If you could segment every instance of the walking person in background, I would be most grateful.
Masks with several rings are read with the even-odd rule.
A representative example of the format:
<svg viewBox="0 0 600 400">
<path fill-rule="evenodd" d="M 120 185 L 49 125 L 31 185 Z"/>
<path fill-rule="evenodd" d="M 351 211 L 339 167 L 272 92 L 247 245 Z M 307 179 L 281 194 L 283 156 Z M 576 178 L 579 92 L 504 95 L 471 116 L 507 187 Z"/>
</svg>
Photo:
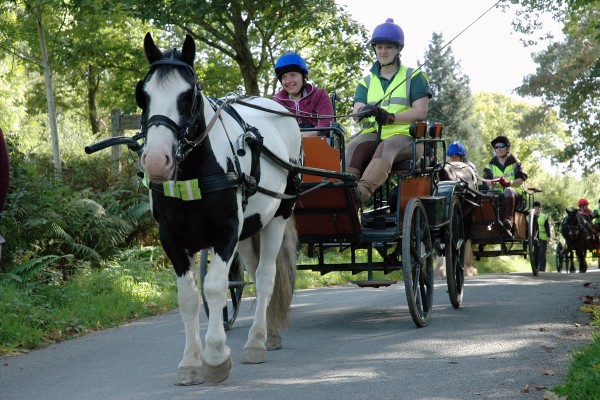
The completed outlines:
<svg viewBox="0 0 600 400">
<path fill-rule="evenodd" d="M 541 212 L 541 203 L 535 200 L 534 205 L 534 225 L 537 229 L 538 236 L 539 242 L 539 254 L 538 259 L 539 263 L 538 267 L 540 272 L 545 272 L 546 268 L 546 256 L 548 240 L 551 238 L 551 233 L 549 221 L 547 215 Z"/>
<path fill-rule="evenodd" d="M 9 159 L 8 152 L 6 144 L 2 130 L 0 129 L 0 220 L 2 217 L 2 211 L 3 211 L 7 196 L 10 182 L 9 177 Z M 0 233 L 0 260 L 1 258 L 2 250 L 2 246 L 5 240 Z"/>
</svg>

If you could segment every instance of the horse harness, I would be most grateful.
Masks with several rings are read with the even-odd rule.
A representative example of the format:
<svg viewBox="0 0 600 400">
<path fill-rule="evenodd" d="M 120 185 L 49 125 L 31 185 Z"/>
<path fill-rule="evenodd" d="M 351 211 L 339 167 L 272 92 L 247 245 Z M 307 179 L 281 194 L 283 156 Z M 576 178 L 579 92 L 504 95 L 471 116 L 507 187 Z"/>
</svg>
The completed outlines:
<svg viewBox="0 0 600 400">
<path fill-rule="evenodd" d="M 292 195 L 275 192 L 260 186 L 260 158 L 263 153 L 278 165 L 287 170 L 293 178 L 297 188 L 300 184 L 298 174 L 300 170 L 298 166 L 285 161 L 264 146 L 262 136 L 257 128 L 248 124 L 230 104 L 236 102 L 236 98 L 215 99 L 207 97 L 215 113 L 207 125 L 205 119 L 201 118 L 202 104 L 201 88 L 192 67 L 186 63 L 175 59 L 173 50 L 170 58 L 163 59 L 153 62 L 144 80 L 138 82 L 136 89 L 136 100 L 139 106 L 143 111 L 141 121 L 141 137 L 145 142 L 148 128 L 152 126 L 163 126 L 175 133 L 178 142 L 178 146 L 175 157 L 178 163 L 185 159 L 190 152 L 202 143 L 217 120 L 220 120 L 227 135 L 232 152 L 236 171 L 185 181 L 171 181 L 160 184 L 151 182 L 144 176 L 144 182 L 148 187 L 162 193 L 167 196 L 180 198 L 184 200 L 200 200 L 203 194 L 239 187 L 242 187 L 242 205 L 245 210 L 249 198 L 257 192 L 276 198 L 284 200 L 297 199 L 299 194 Z M 143 94 L 143 85 L 154 70 L 160 65 L 168 65 L 183 68 L 191 74 L 196 81 L 193 86 L 193 98 L 190 110 L 190 116 L 181 127 L 166 115 L 154 115 L 148 119 Z M 236 152 L 220 115 L 223 110 L 229 114 L 240 126 L 245 132 L 238 137 Z M 244 143 L 251 149 L 251 169 L 249 175 L 242 172 L 238 156 L 245 156 Z M 251 104 L 239 101 L 244 106 Z"/>
</svg>

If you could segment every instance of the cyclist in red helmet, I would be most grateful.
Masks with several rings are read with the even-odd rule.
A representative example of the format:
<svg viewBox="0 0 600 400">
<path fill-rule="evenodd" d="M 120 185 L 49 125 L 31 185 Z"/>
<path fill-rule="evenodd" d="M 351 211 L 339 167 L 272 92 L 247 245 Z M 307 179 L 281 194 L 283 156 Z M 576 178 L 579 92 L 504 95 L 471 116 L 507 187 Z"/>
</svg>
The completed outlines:
<svg viewBox="0 0 600 400">
<path fill-rule="evenodd" d="M 327 91 L 308 82 L 308 68 L 304 59 L 296 53 L 292 52 L 284 53 L 277 61 L 274 68 L 276 75 L 283 88 L 273 97 L 273 100 L 284 106 L 293 114 L 298 115 L 297 122 L 301 128 L 325 127 L 329 127 L 334 119 L 330 118 L 314 119 L 305 117 L 331 116 L 335 114 Z M 302 136 L 316 136 L 319 131 L 304 131 Z"/>
<path fill-rule="evenodd" d="M 347 171 L 358 179 L 357 195 L 362 204 L 369 200 L 375 190 L 385 182 L 391 170 L 392 164 L 399 161 L 412 159 L 414 138 L 409 135 L 410 123 L 427 119 L 429 100 L 431 96 L 428 80 L 423 72 L 403 65 L 400 60 L 400 53 L 404 46 L 404 34 L 401 28 L 390 18 L 375 28 L 369 43 L 374 50 L 377 61 L 372 66 L 369 74 L 359 81 L 355 93 L 353 112 L 358 115 L 357 121 L 361 123 L 361 131 L 347 145 L 345 155 Z M 417 150 L 417 159 L 423 155 L 423 145 L 418 145 Z M 381 137 L 378 139 L 378 126 L 381 126 Z"/>
</svg>

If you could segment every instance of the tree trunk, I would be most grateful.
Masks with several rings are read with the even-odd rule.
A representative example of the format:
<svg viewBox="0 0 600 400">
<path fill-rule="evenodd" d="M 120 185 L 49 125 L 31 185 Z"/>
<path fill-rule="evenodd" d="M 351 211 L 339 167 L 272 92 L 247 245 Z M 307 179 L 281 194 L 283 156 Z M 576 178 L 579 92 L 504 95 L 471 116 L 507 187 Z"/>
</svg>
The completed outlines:
<svg viewBox="0 0 600 400">
<path fill-rule="evenodd" d="M 60 179 L 62 172 L 57 125 L 54 104 L 51 76 L 43 27 L 41 7 L 38 5 L 34 7 L 34 11 L 37 21 L 37 26 L 39 38 L 42 61 L 42 66 L 44 71 L 46 92 L 52 143 L 55 171 L 59 179 Z"/>
<path fill-rule="evenodd" d="M 93 68 L 89 64 L 87 74 L 87 89 L 88 111 L 88 117 L 92 131 L 94 137 L 97 136 L 100 130 L 99 123 L 97 116 L 97 111 L 96 96 L 98 88 L 97 80 L 93 73 Z"/>
</svg>

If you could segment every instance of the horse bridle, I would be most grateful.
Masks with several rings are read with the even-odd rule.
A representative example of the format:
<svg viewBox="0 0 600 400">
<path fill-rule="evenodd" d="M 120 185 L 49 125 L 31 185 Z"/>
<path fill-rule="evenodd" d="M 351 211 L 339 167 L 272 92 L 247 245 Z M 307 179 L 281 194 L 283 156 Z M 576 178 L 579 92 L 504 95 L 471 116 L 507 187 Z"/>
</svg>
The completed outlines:
<svg viewBox="0 0 600 400">
<path fill-rule="evenodd" d="M 138 106 L 143 109 L 141 124 L 141 133 L 145 142 L 148 129 L 153 126 L 164 126 L 173 132 L 176 136 L 178 143 L 178 147 L 175 155 L 177 162 L 181 161 L 196 147 L 206 138 L 208 132 L 206 128 L 206 124 L 201 111 L 203 103 L 200 85 L 198 81 L 193 67 L 184 62 L 174 59 L 174 51 L 172 51 L 170 58 L 162 59 L 151 63 L 150 68 L 144 79 L 138 83 L 136 90 L 136 99 L 138 99 Z M 190 116 L 181 126 L 167 116 L 159 114 L 155 114 L 148 119 L 146 110 L 140 103 L 138 98 L 143 86 L 147 81 L 151 74 L 161 65 L 165 65 L 181 67 L 191 74 L 194 79 L 192 104 L 190 108 Z"/>
</svg>

